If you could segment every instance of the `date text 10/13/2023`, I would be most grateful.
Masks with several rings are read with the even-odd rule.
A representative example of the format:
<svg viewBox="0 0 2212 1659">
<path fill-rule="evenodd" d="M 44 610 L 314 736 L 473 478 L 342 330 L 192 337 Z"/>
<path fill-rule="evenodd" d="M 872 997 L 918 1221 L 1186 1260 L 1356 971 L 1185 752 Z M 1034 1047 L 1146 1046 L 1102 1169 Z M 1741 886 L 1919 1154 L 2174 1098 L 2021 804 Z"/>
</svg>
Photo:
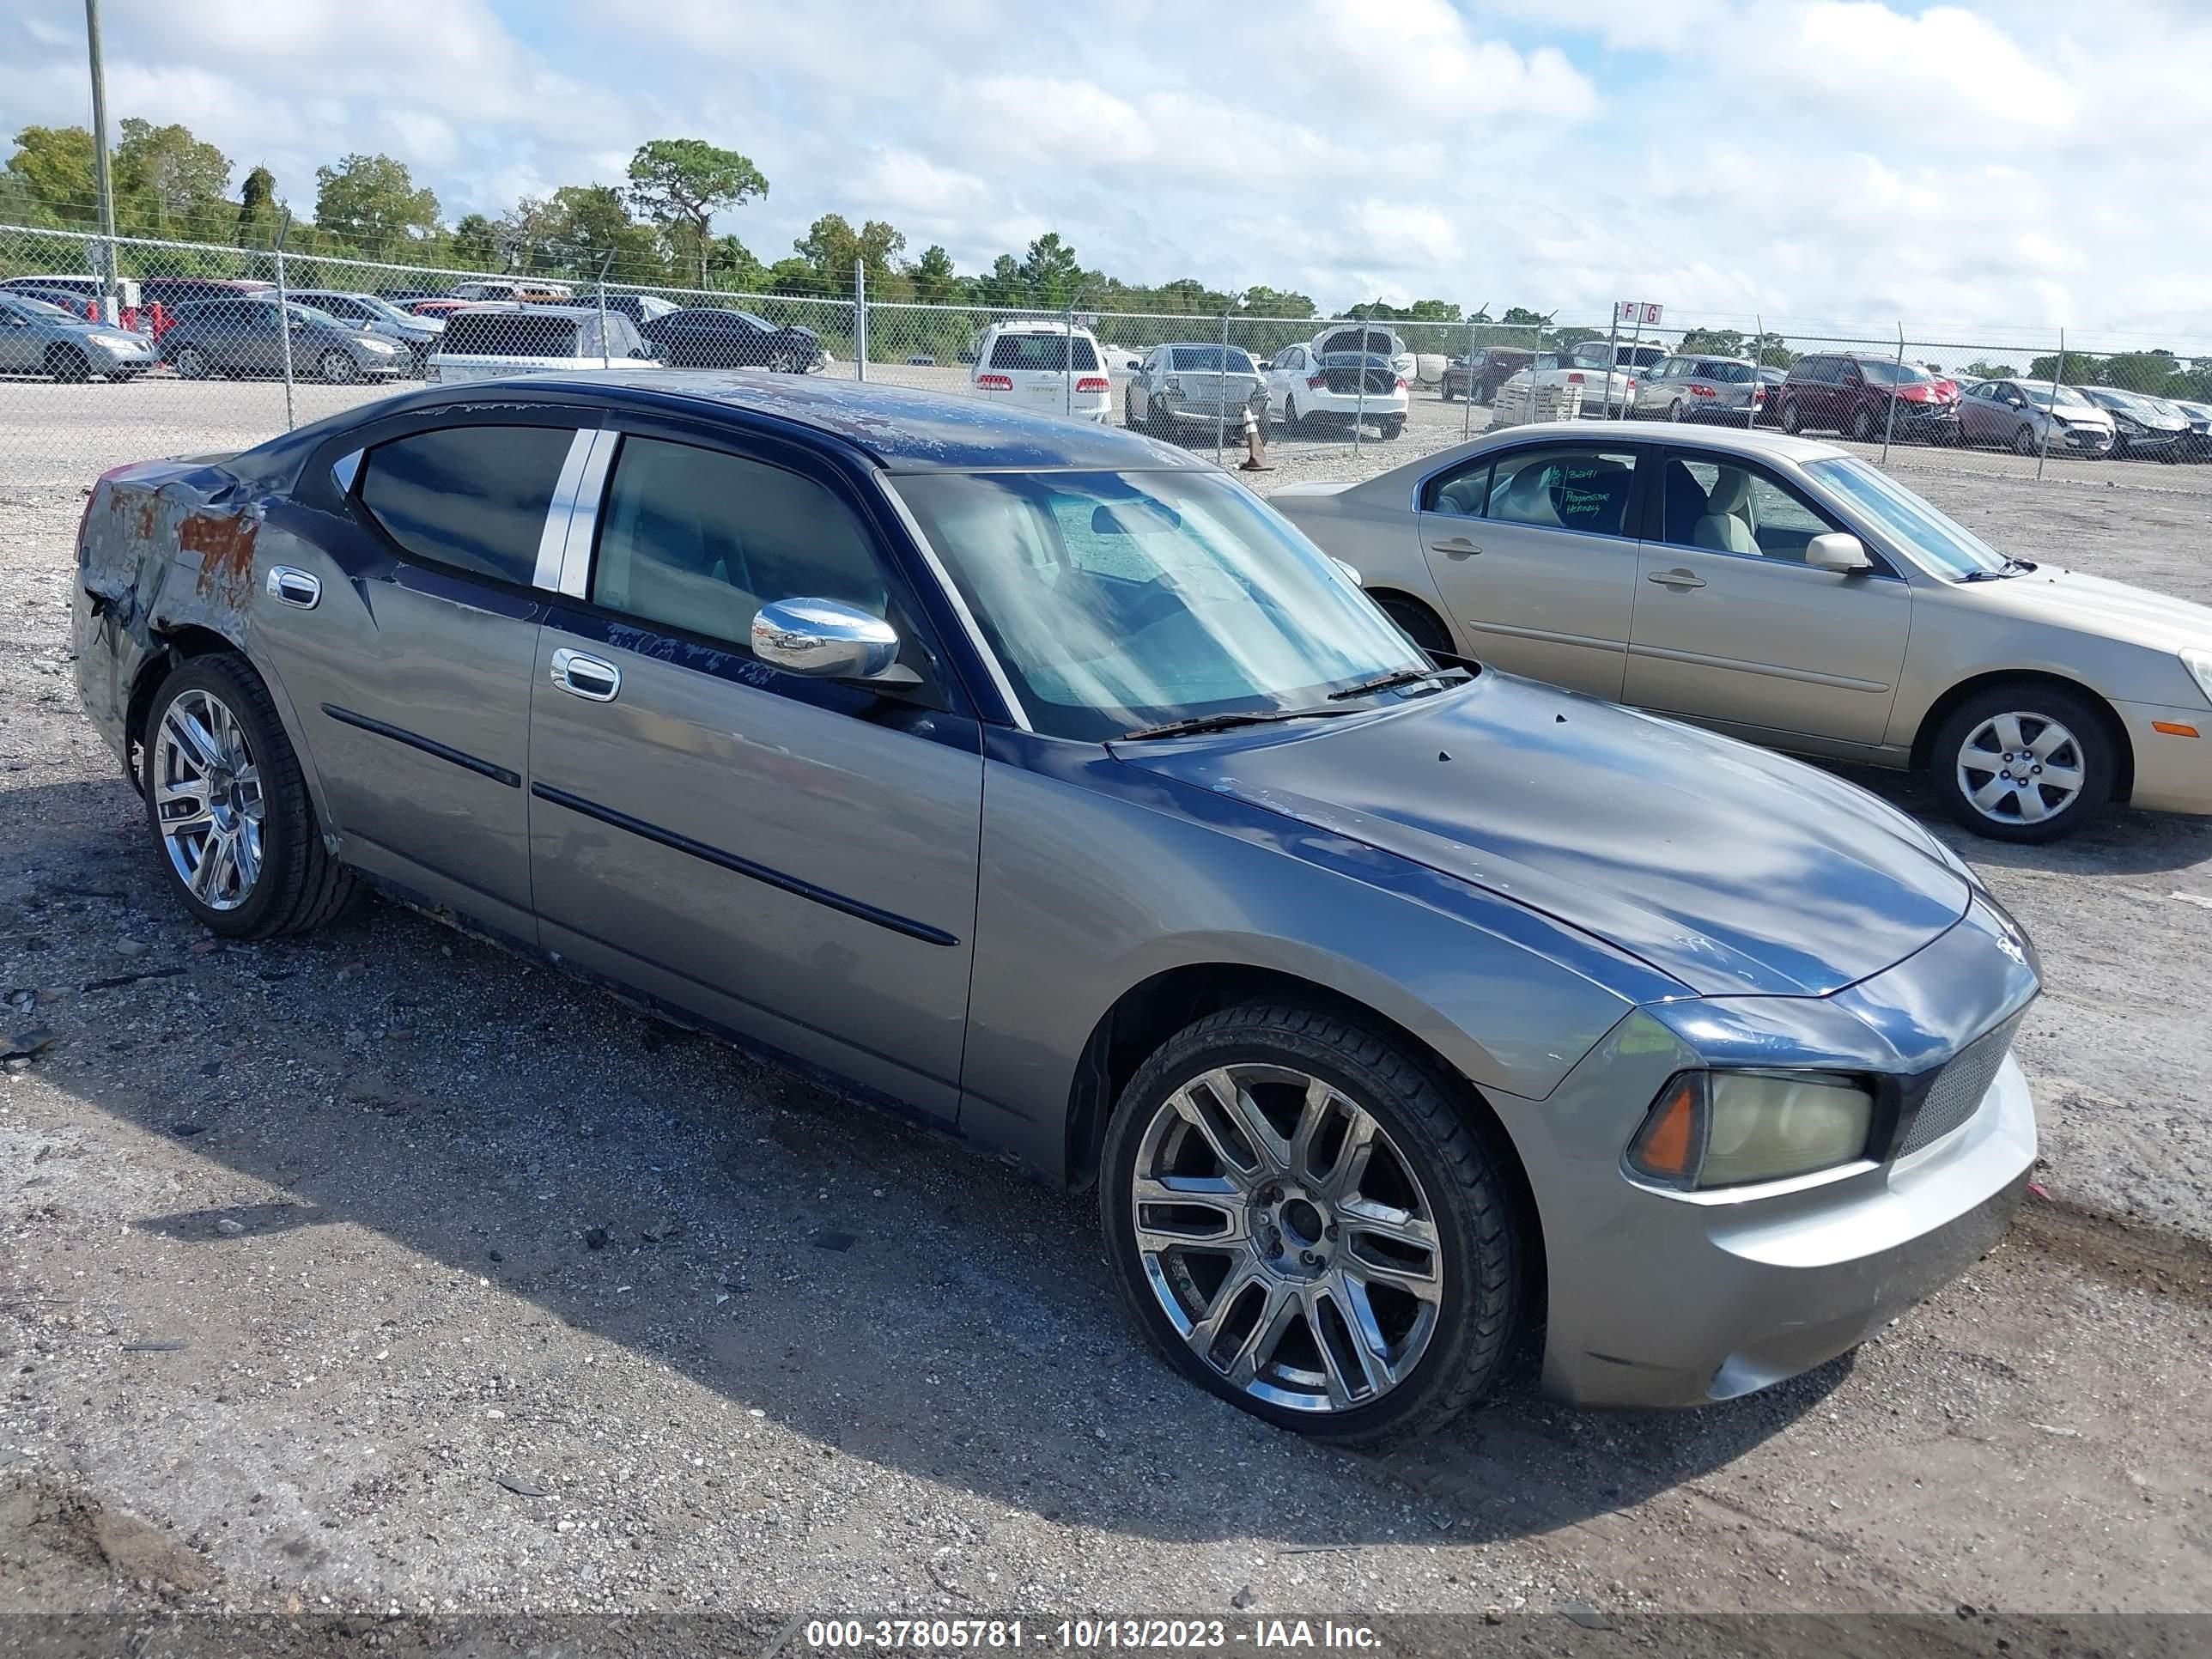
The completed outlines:
<svg viewBox="0 0 2212 1659">
<path fill-rule="evenodd" d="M 1273 1618 L 1233 1621 L 1218 1619 L 1093 1618 L 1036 1620 L 965 1619 L 843 1619 L 808 1620 L 803 1633 L 806 1646 L 817 1651 L 920 1652 L 1034 1649 L 1073 1651 L 1128 1651 L 1328 1650 L 1377 1652 L 1380 1635 L 1367 1626 L 1325 1619 Z"/>
</svg>

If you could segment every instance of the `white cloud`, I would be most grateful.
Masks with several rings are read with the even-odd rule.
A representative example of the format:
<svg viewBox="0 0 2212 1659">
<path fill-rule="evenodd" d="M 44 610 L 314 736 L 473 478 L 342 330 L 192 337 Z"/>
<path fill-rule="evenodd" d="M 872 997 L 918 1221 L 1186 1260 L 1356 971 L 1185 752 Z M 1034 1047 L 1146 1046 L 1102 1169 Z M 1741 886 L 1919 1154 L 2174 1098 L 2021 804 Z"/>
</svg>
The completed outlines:
<svg viewBox="0 0 2212 1659">
<path fill-rule="evenodd" d="M 386 0 L 368 21 L 356 0 L 293 0 L 280 9 L 106 0 L 112 112 L 187 123 L 246 167 L 265 161 L 297 208 L 312 205 L 313 167 L 351 149 L 384 149 L 409 162 L 454 216 L 571 182 L 616 181 L 644 138 L 690 133 L 746 152 L 774 187 L 725 223 L 771 259 L 821 211 L 885 219 L 973 270 L 1055 228 L 1092 264 L 1128 278 L 1300 289 L 1328 304 L 1434 296 L 1598 314 L 1613 297 L 1656 297 L 1674 313 L 1782 319 L 2160 331 L 2174 343 L 2212 332 L 2212 234 L 2193 211 L 2212 125 L 2201 67 L 2212 58 L 2212 5 L 2093 9 L 2069 0 L 1989 0 L 1923 7 L 1895 0 L 1284 0 L 1263 14 L 1176 0 L 1100 0 L 1071 11 L 997 0 Z M 82 37 L 52 0 L 0 0 L 0 128 L 82 118 Z"/>
</svg>

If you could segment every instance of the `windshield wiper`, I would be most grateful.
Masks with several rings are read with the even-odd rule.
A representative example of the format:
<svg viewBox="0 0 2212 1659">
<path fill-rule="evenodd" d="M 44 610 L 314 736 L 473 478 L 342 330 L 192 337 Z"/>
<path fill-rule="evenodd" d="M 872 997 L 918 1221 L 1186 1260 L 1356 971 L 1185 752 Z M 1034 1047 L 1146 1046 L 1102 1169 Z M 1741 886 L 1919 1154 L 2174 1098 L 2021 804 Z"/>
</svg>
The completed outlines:
<svg viewBox="0 0 2212 1659">
<path fill-rule="evenodd" d="M 2034 562 L 2008 556 L 2004 567 L 1996 569 L 1979 568 L 1960 578 L 1960 581 L 1970 582 L 2003 580 L 2018 574 L 2031 574 L 2039 567 Z"/>
<path fill-rule="evenodd" d="M 1306 708 L 1217 714 L 1180 720 L 1125 732 L 1115 741 L 1138 741 L 1228 729 L 1238 726 L 1345 714 L 1354 711 L 1325 708 Z"/>
<path fill-rule="evenodd" d="M 1408 668 L 1392 672 L 1328 694 L 1330 702 L 1346 700 L 1398 687 L 1454 675 L 1468 677 L 1465 669 L 1431 667 L 1427 669 Z"/>
</svg>

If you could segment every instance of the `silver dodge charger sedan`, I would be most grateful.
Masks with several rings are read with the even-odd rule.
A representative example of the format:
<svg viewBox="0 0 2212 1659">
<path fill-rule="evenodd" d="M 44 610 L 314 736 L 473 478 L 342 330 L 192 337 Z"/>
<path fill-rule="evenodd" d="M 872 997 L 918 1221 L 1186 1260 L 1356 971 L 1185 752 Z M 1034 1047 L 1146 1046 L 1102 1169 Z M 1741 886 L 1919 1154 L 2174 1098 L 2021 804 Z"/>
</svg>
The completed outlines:
<svg viewBox="0 0 2212 1659">
<path fill-rule="evenodd" d="M 177 902 L 216 933 L 258 939 L 333 923 L 371 885 L 791 1062 L 1060 1184 L 1096 1188 L 1110 1258 L 1137 1324 L 1187 1377 L 1276 1425 L 1361 1445 L 1433 1428 L 1490 1388 L 1518 1333 L 1540 1326 L 1547 1387 L 1576 1401 L 1675 1406 L 1743 1395 L 1845 1352 L 1990 1247 L 2007 1224 L 2036 1152 L 2033 1106 L 2009 1044 L 2039 981 L 2031 945 L 1966 867 L 1911 819 L 1831 775 L 1723 737 L 1418 651 L 1341 568 L 1212 465 L 1135 434 L 902 390 L 729 373 L 612 372 L 434 387 L 359 407 L 228 459 L 144 463 L 103 477 L 83 519 L 75 637 L 84 707 L 127 765 Z"/>
</svg>

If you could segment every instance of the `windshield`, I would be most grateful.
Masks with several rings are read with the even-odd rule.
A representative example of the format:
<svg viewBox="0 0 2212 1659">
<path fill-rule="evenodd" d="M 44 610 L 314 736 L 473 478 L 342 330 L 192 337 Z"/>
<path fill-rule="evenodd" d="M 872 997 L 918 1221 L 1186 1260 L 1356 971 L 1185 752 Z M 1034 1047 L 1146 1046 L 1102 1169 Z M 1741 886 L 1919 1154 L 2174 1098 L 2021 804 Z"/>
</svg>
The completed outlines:
<svg viewBox="0 0 2212 1659">
<path fill-rule="evenodd" d="M 1867 382 L 1873 385 L 1911 385 L 1929 382 L 1931 377 L 1925 370 L 1914 364 L 1867 359 L 1861 359 L 1859 367 Z"/>
<path fill-rule="evenodd" d="M 407 322 L 414 320 L 408 314 L 380 296 L 363 294 L 349 296 L 359 305 L 376 316 L 387 321 Z"/>
<path fill-rule="evenodd" d="M 1808 462 L 1806 472 L 1836 493 L 1887 538 L 1907 549 L 1939 574 L 1954 578 L 2005 568 L 2010 561 L 1933 506 L 1872 465 L 1854 457 Z"/>
<path fill-rule="evenodd" d="M 9 308 L 42 321 L 81 322 L 82 319 L 64 308 L 45 301 L 21 295 L 4 295 Z"/>
<path fill-rule="evenodd" d="M 327 313 L 311 306 L 297 302 L 289 302 L 287 307 L 289 314 L 295 320 L 313 325 L 343 330 L 349 326 Z"/>
<path fill-rule="evenodd" d="M 1429 667 L 1398 630 L 1327 557 L 1235 481 L 1203 472 L 929 473 L 892 479 L 992 645 L 1033 726 L 1048 735 L 1094 742 L 1182 719 L 1326 706 L 1328 694 L 1387 672 Z"/>
<path fill-rule="evenodd" d="M 2021 388 L 2033 404 L 2047 410 L 2052 406 L 2052 390 L 2047 383 L 2019 382 Z M 2072 386 L 2061 386 L 2057 392 L 2057 405 L 2061 408 L 2088 410 L 2095 408 Z"/>
<path fill-rule="evenodd" d="M 776 331 L 775 325 L 757 313 L 741 310 L 733 310 L 732 314 L 763 333 L 773 333 Z"/>
</svg>

